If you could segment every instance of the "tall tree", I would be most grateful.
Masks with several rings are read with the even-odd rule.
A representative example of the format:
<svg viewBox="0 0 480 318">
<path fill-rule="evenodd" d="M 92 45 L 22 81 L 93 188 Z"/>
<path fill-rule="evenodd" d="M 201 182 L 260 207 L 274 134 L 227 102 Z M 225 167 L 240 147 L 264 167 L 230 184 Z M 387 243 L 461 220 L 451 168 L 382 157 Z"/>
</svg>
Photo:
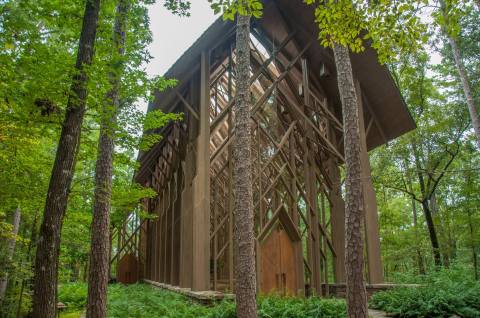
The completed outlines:
<svg viewBox="0 0 480 318">
<path fill-rule="evenodd" d="M 477 105 L 475 105 L 474 98 L 469 79 L 465 66 L 462 59 L 462 55 L 456 40 L 456 24 L 453 20 L 456 18 L 450 16 L 450 12 L 455 10 L 455 5 L 464 5 L 463 3 L 457 4 L 456 1 L 451 1 L 439 0 L 442 19 L 440 23 L 443 32 L 446 37 L 451 48 L 454 59 L 461 82 L 469 112 L 476 139 L 477 148 L 480 150 L 480 120 L 477 108 Z"/>
<path fill-rule="evenodd" d="M 361 178 L 359 120 L 359 108 L 350 57 L 349 49 L 354 53 L 362 52 L 365 48 L 364 41 L 369 38 L 369 45 L 376 49 L 380 62 L 386 62 L 395 56 L 397 47 L 415 49 L 418 45 L 416 32 L 423 28 L 413 15 L 415 7 L 408 1 L 402 0 L 397 3 L 393 4 L 388 1 L 350 0 L 327 1 L 303 0 L 308 4 L 318 3 L 315 13 L 315 21 L 319 27 L 319 38 L 322 45 L 333 48 L 337 73 L 338 86 L 342 105 L 346 175 L 345 183 L 346 187 L 345 228 L 345 258 L 348 313 L 350 317 L 367 317 L 368 313 L 364 276 L 364 248 L 362 228 L 364 223 L 364 207 Z M 391 29 L 400 30 L 392 35 Z"/>
<path fill-rule="evenodd" d="M 124 63 L 126 32 L 126 26 L 130 0 L 118 0 L 112 38 L 113 42 L 113 50 L 109 74 L 109 83 L 111 87 L 102 106 L 100 131 L 95 176 L 95 188 L 91 237 L 91 248 L 88 287 L 87 317 L 107 317 L 107 291 L 110 266 L 109 254 L 110 244 L 110 214 L 112 187 L 113 164 L 115 129 L 119 106 L 121 77 L 123 73 Z"/>
<path fill-rule="evenodd" d="M 236 284 L 235 288 L 237 308 L 237 318 L 248 318 L 257 317 L 256 292 L 255 242 L 253 201 L 252 182 L 251 135 L 250 90 L 249 86 L 250 72 L 250 14 L 237 14 L 236 52 L 237 61 L 236 65 L 237 86 L 234 111 L 235 136 L 233 150 L 233 182 L 235 223 L 234 230 L 234 239 L 236 246 L 236 262 L 235 266 Z"/>
<path fill-rule="evenodd" d="M 233 176 L 234 212 L 235 271 L 235 290 L 237 310 L 237 317 L 244 318 L 253 318 L 258 316 L 256 300 L 256 266 L 252 177 L 252 168 L 251 147 L 252 143 L 251 128 L 250 72 L 251 68 L 250 41 L 250 30 L 251 16 L 259 18 L 262 13 L 263 6 L 259 0 L 208 0 L 215 13 L 223 12 L 224 19 L 236 20 L 237 25 L 236 34 L 236 92 L 234 108 L 234 115 L 235 137 L 233 147 Z"/>
<path fill-rule="evenodd" d="M 58 262 L 61 230 L 65 213 L 78 150 L 87 96 L 87 85 L 88 79 L 86 66 L 92 64 L 100 7 L 100 0 L 88 0 L 86 2 L 81 34 L 77 53 L 76 72 L 73 76 L 64 120 L 48 189 L 43 219 L 40 230 L 36 254 L 34 280 L 33 313 L 35 317 L 53 318 L 56 314 L 56 299 L 58 268 Z"/>
<path fill-rule="evenodd" d="M 358 103 L 350 57 L 348 48 L 340 44 L 335 44 L 333 49 L 335 58 L 338 85 L 342 106 L 344 134 L 344 146 L 346 174 L 345 183 L 346 188 L 345 199 L 345 248 L 345 254 L 348 313 L 350 317 L 368 317 L 365 281 L 364 276 L 364 240 L 363 235 L 364 213 L 364 203 L 361 176 L 360 143 L 359 112 Z"/>
</svg>

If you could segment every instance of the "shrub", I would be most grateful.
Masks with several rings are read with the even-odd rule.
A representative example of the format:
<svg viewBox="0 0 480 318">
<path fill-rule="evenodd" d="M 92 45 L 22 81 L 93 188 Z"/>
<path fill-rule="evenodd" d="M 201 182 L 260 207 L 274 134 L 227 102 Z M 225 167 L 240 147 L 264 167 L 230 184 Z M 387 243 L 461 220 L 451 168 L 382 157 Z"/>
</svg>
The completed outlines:
<svg viewBox="0 0 480 318">
<path fill-rule="evenodd" d="M 58 297 L 59 301 L 63 303 L 67 306 L 66 310 L 67 312 L 83 310 L 85 308 L 87 299 L 87 284 L 83 283 L 70 283 L 64 284 L 59 285 Z"/>
<path fill-rule="evenodd" d="M 480 317 L 480 283 L 472 280 L 470 276 L 466 275 L 462 268 L 454 268 L 450 270 L 443 270 L 427 275 L 420 287 L 402 287 L 393 289 L 389 291 L 377 293 L 370 299 L 370 306 L 401 317 L 450 317 L 453 315 L 458 315 L 462 317 Z"/>
<path fill-rule="evenodd" d="M 150 286 L 140 284 L 125 286 L 118 284 L 116 285 L 111 285 L 109 289 L 108 317 L 117 318 L 129 318 L 133 317 L 137 318 L 176 317 L 183 317 L 188 318 L 201 317 L 205 317 L 209 308 L 194 304 L 183 296 L 171 292 L 160 290 Z"/>
<path fill-rule="evenodd" d="M 109 286 L 108 303 L 108 317 L 115 318 L 147 318 L 168 317 L 173 318 L 178 317 L 187 318 L 191 317 L 210 318 L 235 318 L 237 313 L 234 301 L 222 301 L 211 307 L 206 307 L 192 302 L 184 296 L 152 287 L 148 285 L 139 284 L 127 286 L 117 284 Z M 322 299 L 313 297 L 308 299 L 291 297 L 281 297 L 273 295 L 260 297 L 258 301 L 259 318 L 305 318 L 309 317 L 328 318 L 346 317 L 346 308 L 345 301 L 336 299 Z M 68 306 L 67 313 L 84 309 L 86 305 L 87 289 L 86 284 L 78 283 L 60 285 L 59 300 Z M 77 312 L 70 317 L 77 317 Z"/>
<path fill-rule="evenodd" d="M 308 298 L 282 297 L 272 295 L 261 297 L 258 302 L 258 307 L 259 317 L 264 318 L 305 318 L 309 317 L 328 318 L 346 317 L 346 305 L 344 300 L 334 299 L 323 299 L 315 297 Z M 225 301 L 214 307 L 208 316 L 210 318 L 235 318 L 235 304 L 230 301 Z"/>
</svg>

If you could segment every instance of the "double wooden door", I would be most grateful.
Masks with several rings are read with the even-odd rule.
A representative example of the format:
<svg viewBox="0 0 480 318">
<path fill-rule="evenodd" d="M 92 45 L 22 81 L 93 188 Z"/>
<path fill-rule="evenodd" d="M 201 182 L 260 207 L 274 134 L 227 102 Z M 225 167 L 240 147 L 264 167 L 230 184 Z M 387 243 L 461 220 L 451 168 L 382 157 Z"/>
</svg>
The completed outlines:
<svg viewBox="0 0 480 318">
<path fill-rule="evenodd" d="M 297 277 L 295 263 L 295 256 L 293 242 L 285 231 L 279 226 L 273 229 L 269 235 L 264 239 L 260 246 L 261 252 L 261 273 L 260 286 L 261 292 L 266 294 L 271 293 L 278 293 L 281 295 L 296 295 Z"/>
</svg>

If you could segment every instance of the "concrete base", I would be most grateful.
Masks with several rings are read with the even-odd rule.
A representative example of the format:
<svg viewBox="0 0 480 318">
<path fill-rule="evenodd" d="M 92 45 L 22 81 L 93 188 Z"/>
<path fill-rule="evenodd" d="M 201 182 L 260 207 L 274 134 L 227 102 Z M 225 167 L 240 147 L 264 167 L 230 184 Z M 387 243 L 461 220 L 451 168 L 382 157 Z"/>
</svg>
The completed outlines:
<svg viewBox="0 0 480 318">
<path fill-rule="evenodd" d="M 395 287 L 418 287 L 418 285 L 412 284 L 367 284 L 366 287 L 368 297 L 371 297 L 374 293 L 391 289 Z M 329 295 L 339 298 L 345 298 L 346 294 L 346 284 L 328 284 Z M 326 285 L 327 284 L 322 284 L 322 288 L 325 292 Z"/>
<path fill-rule="evenodd" d="M 226 299 L 235 299 L 235 294 L 229 294 L 210 290 L 206 291 L 193 291 L 189 288 L 182 288 L 152 281 L 143 279 L 143 283 L 144 282 L 153 286 L 173 292 L 178 293 L 187 297 L 194 301 L 204 305 L 210 305 L 216 302 Z"/>
</svg>

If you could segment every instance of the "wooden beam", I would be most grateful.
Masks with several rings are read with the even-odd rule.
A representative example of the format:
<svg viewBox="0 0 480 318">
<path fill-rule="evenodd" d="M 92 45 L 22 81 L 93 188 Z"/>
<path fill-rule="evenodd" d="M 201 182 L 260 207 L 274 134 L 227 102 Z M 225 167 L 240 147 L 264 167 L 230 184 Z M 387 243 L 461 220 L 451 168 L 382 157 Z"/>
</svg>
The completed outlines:
<svg viewBox="0 0 480 318">
<path fill-rule="evenodd" d="M 209 238 L 210 232 L 210 152 L 209 148 L 210 140 L 209 108 L 210 102 L 210 59 L 209 52 L 205 51 L 201 55 L 200 63 L 201 67 L 200 86 L 200 109 L 199 132 L 197 139 L 197 147 L 196 174 L 194 182 L 194 199 L 193 222 L 193 265 L 192 290 L 197 291 L 210 290 L 210 242 Z"/>
<path fill-rule="evenodd" d="M 367 253 L 367 266 L 369 283 L 374 284 L 383 283 L 383 269 L 381 259 L 380 243 L 378 217 L 378 213 L 375 192 L 371 177 L 371 170 L 367 148 L 363 111 L 362 94 L 361 88 L 359 82 L 356 80 L 356 88 L 358 104 L 361 150 L 362 183 L 363 187 L 365 218 L 365 234 Z"/>
<path fill-rule="evenodd" d="M 177 96 L 182 102 L 184 105 L 197 120 L 199 120 L 199 116 L 197 112 L 195 110 L 185 99 L 178 91 L 175 91 L 175 92 Z"/>
</svg>

